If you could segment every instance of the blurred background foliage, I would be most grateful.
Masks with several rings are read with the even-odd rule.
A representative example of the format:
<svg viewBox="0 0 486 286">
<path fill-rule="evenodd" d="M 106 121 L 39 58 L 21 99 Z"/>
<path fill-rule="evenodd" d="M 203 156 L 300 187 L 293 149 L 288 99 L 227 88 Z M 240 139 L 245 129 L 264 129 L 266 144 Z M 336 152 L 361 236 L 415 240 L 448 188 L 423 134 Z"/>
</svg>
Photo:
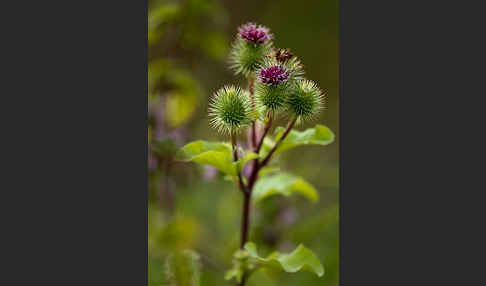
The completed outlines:
<svg viewBox="0 0 486 286">
<path fill-rule="evenodd" d="M 175 151 L 188 142 L 199 139 L 213 141 L 228 140 L 209 128 L 207 113 L 208 97 L 218 88 L 229 83 L 248 86 L 244 78 L 233 76 L 227 65 L 227 56 L 238 26 L 249 21 L 254 21 L 270 27 L 275 36 L 275 46 L 289 49 L 303 61 L 308 78 L 317 82 L 327 95 L 326 109 L 316 121 L 296 127 L 301 130 L 319 123 L 328 126 L 336 135 L 336 141 L 327 147 L 313 146 L 300 147 L 281 155 L 279 168 L 305 178 L 319 191 L 320 200 L 313 205 L 302 196 L 275 196 L 253 206 L 250 239 L 257 243 L 263 255 L 277 249 L 286 253 L 302 243 L 318 255 L 327 273 L 321 278 L 305 271 L 295 274 L 267 271 L 257 271 L 246 285 L 338 285 L 339 214 L 338 197 L 338 148 L 339 144 L 338 105 L 338 0 L 307 1 L 277 0 L 270 1 L 166 0 L 149 0 L 148 36 L 149 46 L 149 108 L 148 112 L 149 128 L 149 286 L 171 285 L 170 276 L 197 272 L 201 286 L 234 285 L 234 282 L 224 281 L 224 272 L 231 267 L 231 258 L 239 243 L 241 196 L 234 184 L 225 180 L 216 170 L 189 163 L 181 163 L 174 160 Z M 189 257 L 197 257 L 197 265 L 189 265 Z M 169 266 L 171 260 L 182 265 Z"/>
</svg>

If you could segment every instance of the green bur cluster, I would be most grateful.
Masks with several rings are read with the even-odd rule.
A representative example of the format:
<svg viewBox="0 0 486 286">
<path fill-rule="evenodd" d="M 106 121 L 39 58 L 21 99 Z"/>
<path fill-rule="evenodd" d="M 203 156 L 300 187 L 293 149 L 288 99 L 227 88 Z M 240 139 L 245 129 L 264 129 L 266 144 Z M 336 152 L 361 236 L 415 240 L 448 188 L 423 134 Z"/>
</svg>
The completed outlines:
<svg viewBox="0 0 486 286">
<path fill-rule="evenodd" d="M 235 133 L 250 124 L 253 118 L 250 103 L 248 92 L 232 86 L 226 86 L 217 91 L 211 100 L 211 103 L 209 109 L 209 114 L 211 117 L 210 124 L 221 132 L 231 134 Z"/>
<path fill-rule="evenodd" d="M 324 268 L 317 257 L 312 251 L 301 245 L 288 255 L 274 252 L 265 258 L 259 256 L 256 250 L 256 244 L 247 238 L 250 231 L 249 216 L 250 204 L 263 204 L 268 197 L 278 195 L 289 196 L 298 194 L 305 197 L 311 202 L 316 202 L 319 198 L 319 192 L 303 178 L 270 166 L 270 159 L 284 152 L 303 145 L 328 145 L 334 141 L 334 134 L 327 127 L 320 125 L 301 131 L 293 130 L 296 123 L 317 118 L 318 113 L 323 109 L 324 97 L 322 92 L 315 82 L 305 79 L 303 65 L 289 50 L 278 50 L 273 47 L 273 36 L 266 27 L 249 22 L 239 28 L 230 56 L 230 66 L 237 75 L 242 74 L 248 79 L 249 90 L 230 85 L 217 90 L 210 100 L 209 109 L 210 125 L 231 138 L 231 142 L 219 142 L 195 141 L 184 146 L 177 154 L 178 160 L 212 166 L 236 182 L 244 198 L 244 202 L 242 216 L 247 220 L 242 220 L 240 249 L 234 253 L 233 268 L 226 273 L 226 279 L 235 279 L 240 286 L 244 286 L 251 273 L 261 268 L 273 268 L 288 272 L 296 272 L 302 270 L 313 272 L 320 277 L 324 274 Z M 273 139 L 269 134 L 272 124 L 280 114 L 289 119 L 286 127 L 276 126 Z M 247 130 L 249 146 L 248 151 L 238 147 L 236 135 Z M 242 171 L 246 164 L 251 164 L 249 174 L 244 175 Z M 263 126 L 263 130 L 256 132 L 256 126 Z"/>
<path fill-rule="evenodd" d="M 319 111 L 323 108 L 324 97 L 321 91 L 315 83 L 309 80 L 301 80 L 296 83 L 295 87 L 289 94 L 287 100 L 287 105 L 291 113 L 297 117 L 306 120 L 315 117 Z"/>
</svg>

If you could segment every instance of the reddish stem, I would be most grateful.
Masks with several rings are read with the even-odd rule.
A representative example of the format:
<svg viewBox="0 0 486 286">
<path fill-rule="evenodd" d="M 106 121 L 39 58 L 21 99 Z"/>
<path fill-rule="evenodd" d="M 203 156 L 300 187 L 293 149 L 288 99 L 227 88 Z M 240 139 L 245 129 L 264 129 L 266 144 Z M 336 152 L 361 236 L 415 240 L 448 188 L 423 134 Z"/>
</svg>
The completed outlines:
<svg viewBox="0 0 486 286">
<path fill-rule="evenodd" d="M 242 182 L 240 173 L 238 170 L 238 175 L 240 187 L 243 193 L 243 204 L 241 222 L 241 232 L 240 249 L 243 249 L 248 240 L 250 224 L 250 220 L 251 198 L 254 185 L 258 177 L 259 170 L 267 164 L 280 143 L 280 142 L 284 140 L 296 122 L 296 118 L 290 121 L 285 131 L 261 163 L 258 159 L 253 161 L 251 172 L 248 178 L 248 182 L 245 189 L 245 187 Z M 251 137 L 250 141 L 255 153 L 259 153 L 265 137 L 270 129 L 272 121 L 271 113 L 269 113 L 267 122 L 266 122 L 263 133 L 257 145 L 255 129 L 255 121 L 252 122 Z M 249 87 L 252 106 L 254 109 L 253 88 L 253 80 L 249 77 Z M 234 160 L 237 161 L 236 139 L 234 135 L 232 135 L 232 141 L 234 156 Z M 248 273 L 244 273 L 241 282 L 237 285 L 244 286 L 248 277 Z"/>
<path fill-rule="evenodd" d="M 295 117 L 292 121 L 290 121 L 286 129 L 282 135 L 279 139 L 275 144 L 274 146 L 267 155 L 261 163 L 259 164 L 260 168 L 265 166 L 267 164 L 271 158 L 271 157 L 276 150 L 280 143 L 284 140 L 291 130 L 296 122 L 297 117 L 296 119 Z"/>
<path fill-rule="evenodd" d="M 241 226 L 241 234 L 240 249 L 243 249 L 245 244 L 248 240 L 248 233 L 250 218 L 250 211 L 251 193 L 245 193 L 244 195 L 243 204 L 243 208 Z"/>
<path fill-rule="evenodd" d="M 267 115 L 267 121 L 264 127 L 264 131 L 254 152 L 258 154 L 264 141 L 264 139 L 268 132 L 271 126 L 272 122 L 272 114 L 269 112 Z"/>
</svg>

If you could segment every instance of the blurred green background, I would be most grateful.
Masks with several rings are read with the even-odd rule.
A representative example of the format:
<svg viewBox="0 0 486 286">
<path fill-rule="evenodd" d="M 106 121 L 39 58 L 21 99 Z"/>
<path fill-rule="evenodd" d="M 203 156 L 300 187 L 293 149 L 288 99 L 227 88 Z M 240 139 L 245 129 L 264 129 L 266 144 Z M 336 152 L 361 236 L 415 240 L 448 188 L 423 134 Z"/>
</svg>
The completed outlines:
<svg viewBox="0 0 486 286">
<path fill-rule="evenodd" d="M 320 202 L 313 204 L 299 196 L 287 197 L 275 196 L 252 208 L 250 240 L 257 243 L 264 255 L 276 249 L 286 253 L 302 243 L 317 254 L 327 272 L 320 278 L 306 271 L 293 274 L 268 271 L 255 272 L 246 285 L 338 285 L 339 246 L 338 171 L 339 166 L 338 97 L 338 0 L 306 1 L 277 1 L 149 0 L 149 114 L 149 286 L 166 285 L 165 261 L 168 255 L 176 250 L 191 249 L 200 254 L 201 268 L 201 285 L 236 285 L 224 279 L 224 274 L 231 266 L 232 254 L 239 246 L 241 195 L 234 184 L 225 180 L 216 170 L 191 163 L 174 162 L 174 152 L 180 147 L 193 140 L 223 141 L 228 140 L 209 127 L 207 113 L 208 98 L 215 90 L 228 83 L 248 86 L 242 76 L 235 77 L 228 68 L 227 56 L 238 26 L 251 20 L 269 27 L 275 36 L 274 46 L 290 49 L 304 64 L 307 78 L 315 81 L 327 93 L 326 108 L 317 121 L 296 127 L 301 130 L 319 123 L 328 126 L 336 135 L 336 141 L 328 146 L 309 146 L 297 148 L 282 155 L 279 168 L 303 177 L 317 188 L 320 194 Z"/>
</svg>

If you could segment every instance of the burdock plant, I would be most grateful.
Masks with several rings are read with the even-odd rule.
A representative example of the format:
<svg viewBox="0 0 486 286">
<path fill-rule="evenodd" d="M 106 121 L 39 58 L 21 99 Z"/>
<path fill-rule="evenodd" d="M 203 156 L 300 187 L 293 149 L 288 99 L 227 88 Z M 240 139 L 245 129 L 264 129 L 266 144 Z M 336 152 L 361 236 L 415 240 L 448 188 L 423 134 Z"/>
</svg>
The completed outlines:
<svg viewBox="0 0 486 286">
<path fill-rule="evenodd" d="M 235 279 L 239 285 L 244 285 L 254 271 L 263 267 L 273 267 L 288 272 L 296 272 L 300 270 L 308 270 L 320 276 L 324 275 L 324 269 L 316 255 L 303 245 L 299 245 L 293 252 L 286 254 L 275 252 L 264 258 L 258 255 L 256 244 L 248 240 L 250 228 L 250 213 L 252 203 L 259 203 L 269 196 L 301 194 L 313 202 L 317 201 L 318 193 L 313 186 L 300 177 L 270 168 L 271 159 L 283 152 L 301 145 L 328 145 L 334 140 L 334 135 L 327 127 L 320 125 L 301 131 L 293 130 L 299 123 L 316 119 L 324 104 L 324 94 L 315 82 L 305 79 L 303 67 L 299 59 L 287 49 L 275 49 L 273 43 L 273 36 L 268 28 L 254 23 L 248 23 L 239 27 L 230 56 L 230 66 L 237 75 L 241 74 L 247 78 L 248 90 L 229 85 L 217 90 L 210 99 L 209 114 L 211 126 L 229 138 L 230 142 L 218 142 L 196 141 L 185 145 L 178 153 L 179 160 L 196 162 L 202 164 L 213 166 L 236 182 L 243 197 L 240 249 L 235 252 L 233 259 L 233 268 L 226 273 L 226 280 Z M 280 115 L 288 121 L 285 127 L 276 126 L 273 138 L 269 135 L 274 123 Z M 238 134 L 248 134 L 248 149 L 244 150 L 238 145 L 237 138 Z M 242 171 L 247 163 L 249 170 L 244 175 Z"/>
</svg>

